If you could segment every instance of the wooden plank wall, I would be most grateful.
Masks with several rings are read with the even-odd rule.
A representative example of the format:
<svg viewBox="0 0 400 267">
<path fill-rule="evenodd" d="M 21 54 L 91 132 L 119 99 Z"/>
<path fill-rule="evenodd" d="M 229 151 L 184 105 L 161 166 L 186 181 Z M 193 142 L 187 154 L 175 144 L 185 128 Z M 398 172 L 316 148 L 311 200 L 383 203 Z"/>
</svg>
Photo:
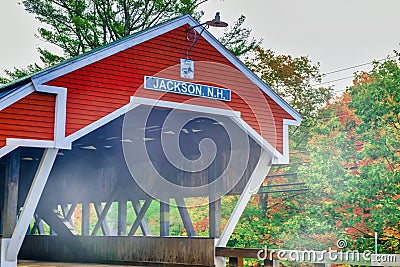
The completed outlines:
<svg viewBox="0 0 400 267">
<path fill-rule="evenodd" d="M 130 264 L 154 266 L 214 266 L 214 239 L 198 237 L 194 238 L 182 237 L 124 237 L 110 236 L 106 237 L 100 236 L 77 237 L 89 256 L 84 258 L 69 248 L 63 242 L 63 238 L 56 236 L 26 236 L 19 255 L 19 259 L 30 260 L 45 260 L 52 261 L 83 262 L 125 264 Z"/>
</svg>

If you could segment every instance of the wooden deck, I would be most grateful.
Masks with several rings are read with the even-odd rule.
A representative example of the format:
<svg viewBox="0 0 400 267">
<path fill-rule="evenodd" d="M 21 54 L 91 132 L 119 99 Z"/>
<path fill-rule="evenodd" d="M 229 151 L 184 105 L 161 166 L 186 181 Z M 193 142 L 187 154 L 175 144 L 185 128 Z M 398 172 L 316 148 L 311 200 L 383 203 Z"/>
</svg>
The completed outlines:
<svg viewBox="0 0 400 267">
<path fill-rule="evenodd" d="M 33 261 L 21 260 L 22 261 L 18 261 L 18 267 L 39 267 L 43 266 L 52 267 L 63 267 L 67 266 L 76 267 L 117 267 L 121 266 L 128 267 L 136 267 L 138 266 L 130 265 L 114 265 L 94 264 L 90 264 L 72 263 L 52 262 Z"/>
</svg>

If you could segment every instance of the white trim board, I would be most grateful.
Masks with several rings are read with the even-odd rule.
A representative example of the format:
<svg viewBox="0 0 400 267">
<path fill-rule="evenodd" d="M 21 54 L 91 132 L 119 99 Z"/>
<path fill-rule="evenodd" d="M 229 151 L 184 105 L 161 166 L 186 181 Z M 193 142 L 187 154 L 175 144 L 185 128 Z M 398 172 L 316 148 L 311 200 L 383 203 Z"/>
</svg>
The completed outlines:
<svg viewBox="0 0 400 267">
<path fill-rule="evenodd" d="M 107 115 L 76 132 L 62 139 L 62 149 L 71 149 L 71 143 L 105 125 L 115 119 L 123 115 L 129 111 L 141 105 L 162 107 L 167 108 L 172 108 L 195 112 L 205 113 L 229 117 L 233 121 L 246 132 L 262 147 L 273 155 L 273 164 L 289 164 L 288 133 L 288 125 L 297 124 L 298 122 L 291 120 L 283 120 L 284 133 L 283 154 L 281 153 L 258 133 L 240 117 L 240 112 L 235 111 L 188 104 L 144 98 L 136 97 L 131 97 L 131 103 L 124 106 Z M 0 149 L 0 158 L 18 147 L 32 147 L 53 148 L 58 147 L 55 141 L 26 139 L 6 138 L 7 146 Z M 64 121 L 64 128 L 65 126 L 65 119 Z"/>
<path fill-rule="evenodd" d="M 173 108 L 190 111 L 220 115 L 231 117 L 240 117 L 240 112 L 229 110 L 200 106 L 167 101 L 158 100 L 146 98 L 136 97 L 131 97 L 131 103 L 127 104 L 102 118 L 96 121 L 74 133 L 66 137 L 66 142 L 71 143 L 95 130 L 101 127 L 115 119 L 123 115 L 129 111 L 141 105 L 162 107 L 169 108 Z"/>
<path fill-rule="evenodd" d="M 55 147 L 55 143 L 54 141 L 46 140 L 23 139 L 15 138 L 6 138 L 6 142 L 7 146 L 22 147 L 26 147 L 45 148 L 53 148 Z"/>
<path fill-rule="evenodd" d="M 161 107 L 178 109 L 188 111 L 213 114 L 231 117 L 240 117 L 241 113 L 237 111 L 232 110 L 215 108 L 197 105 L 188 104 L 168 101 L 152 99 L 150 98 L 135 97 L 131 97 L 131 103 L 139 104 L 143 105 L 156 106 Z"/>
<path fill-rule="evenodd" d="M 70 148 L 71 144 L 65 141 L 66 119 L 66 114 L 67 92 L 67 88 L 61 87 L 42 85 L 38 85 L 34 84 L 36 91 L 51 94 L 56 94 L 55 107 L 54 130 L 54 146 L 58 148 Z"/>
</svg>

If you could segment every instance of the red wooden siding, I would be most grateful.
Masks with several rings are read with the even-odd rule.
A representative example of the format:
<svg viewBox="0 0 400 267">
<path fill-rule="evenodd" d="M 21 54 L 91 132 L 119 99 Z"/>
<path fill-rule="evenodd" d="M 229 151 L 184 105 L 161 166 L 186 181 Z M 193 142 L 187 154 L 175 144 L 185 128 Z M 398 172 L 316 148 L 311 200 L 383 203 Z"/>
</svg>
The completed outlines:
<svg viewBox="0 0 400 267">
<path fill-rule="evenodd" d="M 16 138 L 42 140 L 53 140 L 54 138 L 55 99 L 55 96 L 51 94 L 40 93 L 38 92 L 34 92 L 1 111 L 0 112 L 0 148 L 6 146 L 6 138 Z"/>
<path fill-rule="evenodd" d="M 171 67 L 180 63 L 180 58 L 184 58 L 187 50 L 191 43 L 186 40 L 186 32 L 187 26 L 184 26 L 101 60 L 48 82 L 49 85 L 59 86 L 68 88 L 66 136 L 69 135 L 110 113 L 128 103 L 131 95 L 150 98 L 161 98 L 168 101 L 183 102 L 193 99 L 193 97 L 175 94 L 164 94 L 152 90 L 139 89 L 143 83 L 144 76 L 155 76 L 181 80 L 179 76 L 179 66 Z M 282 119 L 293 119 L 293 118 L 234 67 L 231 63 L 203 38 L 199 38 L 189 57 L 195 61 L 195 82 L 202 83 L 212 83 L 218 87 L 226 87 L 238 93 L 241 97 L 233 93 L 231 102 L 224 102 L 202 98 L 196 98 L 197 105 L 221 108 L 230 108 L 241 112 L 243 119 L 256 130 L 265 129 L 276 129 L 277 134 L 263 133 L 264 137 L 273 144 L 282 152 L 283 137 L 282 130 Z M 200 65 L 200 61 L 214 62 L 224 64 L 224 69 L 220 66 Z M 271 120 L 271 116 L 264 102 L 268 102 L 272 112 L 275 128 Z M 227 70 L 226 66 L 233 68 Z M 253 114 L 257 114 L 257 120 Z M 253 111 L 249 109 L 250 105 Z"/>
</svg>

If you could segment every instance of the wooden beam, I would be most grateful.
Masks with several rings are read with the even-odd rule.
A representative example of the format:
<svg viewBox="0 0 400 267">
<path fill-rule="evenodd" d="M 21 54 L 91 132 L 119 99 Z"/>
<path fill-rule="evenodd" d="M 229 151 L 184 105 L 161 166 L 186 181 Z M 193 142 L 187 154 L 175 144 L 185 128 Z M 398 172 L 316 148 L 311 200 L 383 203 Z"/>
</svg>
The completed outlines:
<svg viewBox="0 0 400 267">
<path fill-rule="evenodd" d="M 264 266 L 267 267 L 274 267 L 273 260 L 267 259 L 265 259 L 264 262 Z"/>
<path fill-rule="evenodd" d="M 101 223 L 101 227 L 103 234 L 103 235 L 108 236 L 110 235 L 110 231 L 107 222 L 106 217 L 105 215 Z M 103 211 L 103 208 L 101 203 L 99 203 L 95 202 L 94 204 L 93 202 L 95 209 L 96 213 L 98 218 L 99 221 L 101 216 L 101 215 Z"/>
<path fill-rule="evenodd" d="M 47 267 L 55 266 L 64 267 L 72 266 L 81 267 L 85 266 L 90 267 L 111 266 L 115 267 L 120 266 L 131 266 L 186 267 L 209 267 L 214 266 L 214 239 L 204 238 L 161 237 L 123 236 L 116 237 L 114 236 L 97 237 L 93 236 L 86 237 L 78 236 L 76 237 L 81 243 L 92 257 L 91 259 L 73 256 L 68 248 L 64 250 L 63 237 L 54 237 L 44 236 L 39 239 L 34 236 L 28 236 L 20 253 L 21 258 L 27 258 L 33 260 L 40 260 L 47 259 L 50 261 L 67 262 L 65 263 L 50 263 Z M 42 264 L 32 264 L 31 267 L 38 266 Z M 69 263 L 72 261 L 77 263 Z"/>
<path fill-rule="evenodd" d="M 184 199 L 180 197 L 176 198 L 175 199 L 176 203 L 178 207 L 179 212 L 185 228 L 186 232 L 189 237 L 196 236 L 196 234 L 191 220 L 188 212 L 186 206 Z"/>
<path fill-rule="evenodd" d="M 71 205 L 66 216 L 68 218 L 72 218 L 72 216 L 77 206 L 77 204 L 71 204 Z"/>
<path fill-rule="evenodd" d="M 145 215 L 153 199 L 149 198 L 147 199 L 146 199 L 137 216 L 128 234 L 128 236 L 130 236 L 134 235 L 141 222 Z"/>
<path fill-rule="evenodd" d="M 49 225 L 55 230 L 58 236 L 62 237 L 63 242 L 68 246 L 73 254 L 79 257 L 86 257 L 90 260 L 90 257 L 81 243 L 77 238 L 78 233 L 76 232 L 74 228 L 69 222 L 69 221 L 61 217 L 57 212 L 52 210 L 45 207 L 39 206 L 37 210 L 40 217 Z"/>
<path fill-rule="evenodd" d="M 32 235 L 36 234 L 35 233 L 37 229 L 38 235 L 44 235 L 45 233 L 42 219 L 36 214 L 34 215 L 35 221 L 35 222 L 31 230 L 30 229 L 30 234 Z"/>
<path fill-rule="evenodd" d="M 118 200 L 118 233 L 117 231 L 118 236 L 125 236 L 126 234 L 127 221 L 126 223 L 127 216 L 127 202 L 125 199 L 124 201 L 120 200 L 119 202 Z"/>
<path fill-rule="evenodd" d="M 66 216 L 68 212 L 69 209 L 68 204 L 60 204 L 61 210 L 63 215 L 65 219 L 67 219 Z"/>
<path fill-rule="evenodd" d="M 215 238 L 216 238 L 220 237 L 221 233 L 221 199 L 216 200 L 216 201 L 209 203 L 209 236 Z"/>
<path fill-rule="evenodd" d="M 76 204 L 71 204 L 70 206 L 67 204 L 62 204 L 60 205 L 65 219 L 69 221 L 72 226 L 73 224 L 72 216 L 75 210 L 76 206 Z"/>
<path fill-rule="evenodd" d="M 143 218 L 140 224 L 140 227 L 143 235 L 146 236 L 152 236 L 152 235 L 151 231 L 150 226 L 146 218 L 146 216 L 143 216 Z M 141 208 L 139 200 L 132 200 L 131 202 L 135 212 L 135 213 L 137 217 L 139 213 Z"/>
<path fill-rule="evenodd" d="M 169 236 L 170 234 L 169 230 L 170 226 L 170 207 L 169 203 L 164 203 L 160 201 L 160 236 Z"/>
<path fill-rule="evenodd" d="M 259 160 L 251 175 L 249 180 L 246 185 L 232 213 L 216 245 L 222 247 L 226 246 L 244 210 L 252 195 L 253 194 L 258 192 L 259 188 L 264 180 L 265 176 L 268 172 L 270 168 L 271 164 L 272 157 L 268 151 L 262 150 Z"/>
<path fill-rule="evenodd" d="M 100 228 L 101 227 L 103 226 L 103 223 L 106 218 L 106 216 L 113 202 L 111 201 L 107 202 L 106 203 L 106 204 L 102 211 L 101 212 L 98 216 L 98 220 L 93 230 L 91 235 L 94 236 L 95 236 Z"/>
<path fill-rule="evenodd" d="M 230 257 L 229 260 L 229 267 L 244 267 L 244 259 L 242 258 L 234 257 Z"/>
<path fill-rule="evenodd" d="M 216 238 L 220 237 L 221 233 L 221 199 L 219 199 L 209 203 L 209 237 Z M 218 175 L 218 171 L 221 166 L 223 161 L 222 161 L 221 157 L 219 157 L 214 160 L 213 164 L 209 167 L 208 172 L 208 181 L 209 185 L 216 180 Z"/>
<path fill-rule="evenodd" d="M 52 236 L 56 236 L 57 234 L 54 229 L 51 225 L 49 225 L 50 235 Z M 58 212 L 58 205 L 54 205 L 52 208 Z"/>
<path fill-rule="evenodd" d="M 90 203 L 88 202 L 82 202 L 82 217 L 81 230 L 82 236 L 89 236 L 90 234 Z"/>
<path fill-rule="evenodd" d="M 109 210 L 115 198 L 118 193 L 118 188 L 115 186 L 114 186 L 110 194 L 109 200 L 107 201 L 105 206 L 100 214 L 100 216 L 98 216 L 98 220 L 93 230 L 91 235 L 94 236 L 95 236 L 102 225 L 103 221 L 104 221 Z"/>
<path fill-rule="evenodd" d="M 52 228 L 53 228 L 56 234 L 59 235 L 63 234 L 68 229 L 68 233 L 72 235 L 78 235 L 78 234 L 73 225 L 66 219 L 61 216 L 57 211 L 58 210 L 53 210 L 47 207 L 45 207 L 40 206 L 37 210 L 38 215 Z M 62 223 L 63 227 L 61 229 L 60 227 Z"/>
<path fill-rule="evenodd" d="M 12 151 L 8 156 L 5 181 L 4 198 L 3 229 L 2 234 L 3 238 L 10 238 L 12 235 L 16 225 L 16 221 L 18 212 L 18 191 L 20 171 L 20 149 L 15 149 L 17 150 Z"/>
</svg>

